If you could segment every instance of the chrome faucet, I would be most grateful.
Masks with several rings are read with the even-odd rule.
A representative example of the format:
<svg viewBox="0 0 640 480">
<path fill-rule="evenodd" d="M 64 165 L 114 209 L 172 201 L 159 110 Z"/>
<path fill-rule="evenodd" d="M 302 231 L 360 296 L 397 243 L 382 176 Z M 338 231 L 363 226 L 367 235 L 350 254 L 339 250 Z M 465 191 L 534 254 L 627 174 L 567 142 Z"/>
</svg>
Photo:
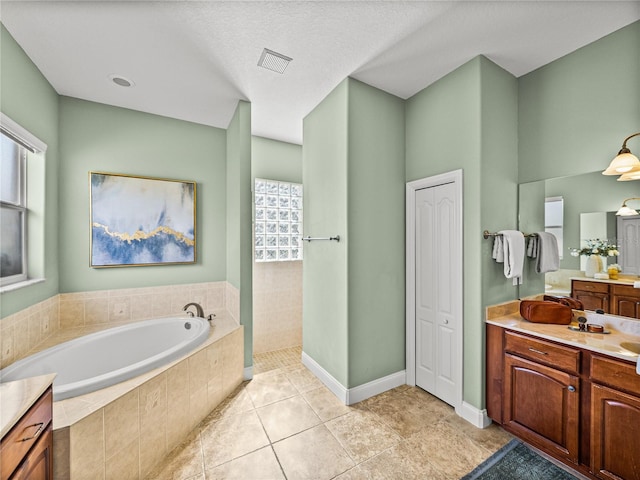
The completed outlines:
<svg viewBox="0 0 640 480">
<path fill-rule="evenodd" d="M 187 304 L 183 307 L 183 311 L 187 312 L 188 315 L 193 316 L 193 312 L 187 310 L 190 306 L 194 306 L 196 310 L 196 316 L 199 317 L 204 318 L 204 311 L 202 307 L 197 303 L 193 302 Z"/>
</svg>

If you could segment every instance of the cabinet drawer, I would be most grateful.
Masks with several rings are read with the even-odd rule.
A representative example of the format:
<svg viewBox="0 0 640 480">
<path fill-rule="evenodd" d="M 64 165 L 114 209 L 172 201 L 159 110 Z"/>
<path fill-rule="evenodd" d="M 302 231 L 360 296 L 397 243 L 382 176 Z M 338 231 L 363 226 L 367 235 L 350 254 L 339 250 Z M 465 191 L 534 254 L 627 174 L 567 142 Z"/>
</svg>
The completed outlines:
<svg viewBox="0 0 640 480">
<path fill-rule="evenodd" d="M 578 281 L 574 280 L 572 285 L 573 291 L 578 290 L 592 292 L 605 293 L 609 293 L 609 284 L 605 283 L 584 281 Z"/>
<path fill-rule="evenodd" d="M 640 396 L 640 376 L 636 372 L 636 365 L 609 358 L 592 355 L 590 376 L 593 381 L 607 385 Z"/>
<path fill-rule="evenodd" d="M 611 290 L 613 295 L 623 295 L 629 297 L 637 297 L 640 301 L 640 289 L 637 289 L 630 285 L 623 285 L 611 284 Z"/>
<path fill-rule="evenodd" d="M 559 345 L 539 339 L 524 336 L 510 331 L 505 331 L 505 350 L 525 358 L 541 363 L 546 364 L 558 369 L 578 374 L 580 362 L 580 351 L 572 348 Z"/>
<path fill-rule="evenodd" d="M 8 478 L 39 438 L 41 434 L 45 432 L 52 419 L 52 392 L 49 388 L 2 440 L 0 447 L 0 478 Z"/>
</svg>

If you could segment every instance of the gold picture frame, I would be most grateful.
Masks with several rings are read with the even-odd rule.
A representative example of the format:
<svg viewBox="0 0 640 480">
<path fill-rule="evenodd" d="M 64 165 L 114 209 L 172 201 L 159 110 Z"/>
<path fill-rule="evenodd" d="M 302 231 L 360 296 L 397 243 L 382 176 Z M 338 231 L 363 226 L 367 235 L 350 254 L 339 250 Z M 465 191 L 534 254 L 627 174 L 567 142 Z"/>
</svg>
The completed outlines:
<svg viewBox="0 0 640 480">
<path fill-rule="evenodd" d="M 196 182 L 101 172 L 89 172 L 90 202 L 90 264 L 91 268 L 196 264 Z"/>
</svg>

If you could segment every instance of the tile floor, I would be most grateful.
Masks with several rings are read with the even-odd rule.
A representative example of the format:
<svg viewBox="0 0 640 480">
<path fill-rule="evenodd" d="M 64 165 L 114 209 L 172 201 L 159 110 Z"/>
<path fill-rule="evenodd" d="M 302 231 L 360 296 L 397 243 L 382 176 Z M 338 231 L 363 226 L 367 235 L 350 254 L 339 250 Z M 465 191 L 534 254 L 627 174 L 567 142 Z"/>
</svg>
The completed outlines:
<svg viewBox="0 0 640 480">
<path fill-rule="evenodd" d="M 369 479 L 456 479 L 463 476 L 509 441 L 511 436 L 495 425 L 483 430 L 477 429 L 457 416 L 452 408 L 418 388 L 403 386 L 351 406 L 345 406 L 300 363 L 300 348 L 294 348 L 276 352 L 262 354 L 254 358 L 254 380 L 244 383 L 194 430 L 183 444 L 176 448 L 147 478 L 155 480 L 194 480 L 227 479 L 257 480 L 294 479 L 342 480 Z"/>
</svg>

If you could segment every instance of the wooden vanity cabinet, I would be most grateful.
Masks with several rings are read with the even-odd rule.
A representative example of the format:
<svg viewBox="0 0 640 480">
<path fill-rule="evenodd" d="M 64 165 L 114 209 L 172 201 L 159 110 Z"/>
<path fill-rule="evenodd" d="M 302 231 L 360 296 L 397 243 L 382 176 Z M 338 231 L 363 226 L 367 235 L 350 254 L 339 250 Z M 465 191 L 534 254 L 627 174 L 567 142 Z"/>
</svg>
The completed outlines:
<svg viewBox="0 0 640 480">
<path fill-rule="evenodd" d="M 626 285 L 610 284 L 611 294 L 611 313 L 617 315 L 635 318 L 640 318 L 640 290 Z"/>
<path fill-rule="evenodd" d="M 578 463 L 579 425 L 579 378 L 576 374 L 579 367 L 580 351 L 524 336 L 506 330 L 505 339 L 503 411 L 502 421 L 505 428 L 531 444 L 556 456 L 574 463 Z"/>
<path fill-rule="evenodd" d="M 602 310 L 606 313 L 611 313 L 610 302 L 609 284 L 605 283 L 576 280 L 572 280 L 572 288 L 571 297 L 572 297 L 582 302 L 585 310 Z"/>
<path fill-rule="evenodd" d="M 45 432 L 41 434 L 40 438 L 31 451 L 11 477 L 11 480 L 53 480 L 53 442 L 52 444 L 53 432 L 50 425 Z"/>
<path fill-rule="evenodd" d="M 624 285 L 612 283 L 590 281 L 584 280 L 572 280 L 572 287 L 571 296 L 576 299 L 582 302 L 586 310 L 596 310 L 601 309 L 606 313 L 640 319 L 640 289 L 637 289 L 630 285 Z"/>
<path fill-rule="evenodd" d="M 636 374 L 634 365 L 608 358 L 593 355 L 591 363 L 591 422 L 591 463 L 592 471 L 598 478 L 611 479 L 640 480 L 640 442 L 635 440 L 640 426 L 640 375 Z"/>
<path fill-rule="evenodd" d="M 12 480 L 53 480 L 52 391 L 50 387 L 22 417 L 3 439 L 0 445 L 0 478 Z"/>
<path fill-rule="evenodd" d="M 507 431 L 570 466 L 589 478 L 615 480 L 640 480 L 640 442 L 635 440 L 640 426 L 640 376 L 636 372 L 636 364 L 512 331 L 495 325 L 487 324 L 487 415 Z"/>
</svg>

